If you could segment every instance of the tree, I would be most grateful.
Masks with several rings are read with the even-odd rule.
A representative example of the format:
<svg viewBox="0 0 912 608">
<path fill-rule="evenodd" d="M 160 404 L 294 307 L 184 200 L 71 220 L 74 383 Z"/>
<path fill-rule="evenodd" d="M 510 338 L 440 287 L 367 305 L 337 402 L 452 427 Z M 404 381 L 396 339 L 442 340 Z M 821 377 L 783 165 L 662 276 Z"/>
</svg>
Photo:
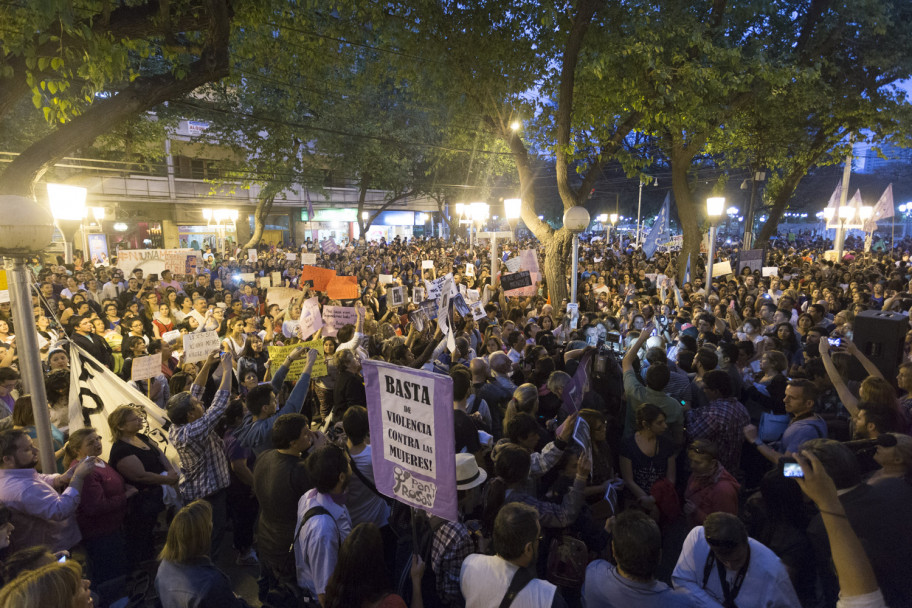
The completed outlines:
<svg viewBox="0 0 912 608">
<path fill-rule="evenodd" d="M 46 2 L 9 5 L 3 9 L 4 31 L 4 53 L 0 60 L 0 128 L 16 131 L 18 125 L 10 123 L 18 108 L 31 94 L 31 104 L 41 112 L 49 127 L 25 146 L 0 174 L 0 192 L 30 196 L 37 181 L 55 162 L 74 149 L 89 145 L 100 135 L 160 103 L 187 94 L 203 84 L 223 78 L 229 72 L 229 44 L 235 7 L 227 0 L 185 0 L 132 2 L 113 6 L 108 2 L 50 0 Z"/>
</svg>

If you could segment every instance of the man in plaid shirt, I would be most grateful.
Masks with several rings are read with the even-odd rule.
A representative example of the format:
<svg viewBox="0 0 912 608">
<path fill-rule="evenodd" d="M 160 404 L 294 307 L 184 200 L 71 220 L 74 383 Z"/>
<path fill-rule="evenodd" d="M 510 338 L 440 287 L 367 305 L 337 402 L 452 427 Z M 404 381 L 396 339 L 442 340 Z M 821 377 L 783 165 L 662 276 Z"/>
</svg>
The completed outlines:
<svg viewBox="0 0 912 608">
<path fill-rule="evenodd" d="M 729 472 L 738 471 L 743 440 L 742 428 L 751 422 L 746 408 L 732 394 L 732 382 L 728 373 L 722 370 L 710 370 L 703 375 L 704 391 L 709 401 L 707 405 L 694 410 L 685 407 L 685 422 L 690 440 L 705 439 L 717 445 L 719 449 L 718 460 Z"/>
<path fill-rule="evenodd" d="M 229 465 L 222 440 L 215 431 L 215 426 L 224 413 L 228 404 L 233 374 L 232 367 L 232 354 L 213 351 L 205 361 L 190 390 L 179 393 L 171 397 L 168 402 L 167 413 L 173 425 L 169 432 L 169 440 L 179 454 L 181 467 L 180 491 L 185 503 L 201 498 L 212 504 L 213 520 L 211 554 L 215 560 L 227 519 L 226 490 L 230 482 Z M 221 356 L 221 382 L 210 406 L 207 410 L 201 401 L 207 380 L 218 363 Z"/>
</svg>

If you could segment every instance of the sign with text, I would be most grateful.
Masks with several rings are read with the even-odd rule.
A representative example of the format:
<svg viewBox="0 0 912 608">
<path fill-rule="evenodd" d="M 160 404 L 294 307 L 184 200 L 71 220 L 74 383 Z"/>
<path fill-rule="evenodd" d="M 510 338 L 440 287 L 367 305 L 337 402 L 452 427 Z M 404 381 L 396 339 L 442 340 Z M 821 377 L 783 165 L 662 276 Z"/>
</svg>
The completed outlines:
<svg viewBox="0 0 912 608">
<path fill-rule="evenodd" d="M 406 368 L 379 361 L 364 360 L 363 369 L 371 433 L 372 459 L 375 483 L 378 491 L 409 506 L 422 509 L 450 521 L 458 521 L 456 488 L 454 419 L 452 412 L 453 387 L 451 378 L 445 375 Z"/>
<path fill-rule="evenodd" d="M 301 336 L 306 339 L 311 336 L 323 327 L 324 323 L 320 312 L 319 301 L 317 297 L 313 297 L 303 302 L 299 323 L 301 330 Z"/>
<path fill-rule="evenodd" d="M 135 358 L 132 360 L 131 373 L 131 381 L 141 381 L 156 377 L 162 373 L 162 362 L 161 353 Z"/>
<path fill-rule="evenodd" d="M 531 273 L 527 271 L 522 271 L 501 276 L 501 282 L 505 294 L 510 291 L 530 286 L 534 283 L 532 283 Z"/>
<path fill-rule="evenodd" d="M 312 379 L 327 375 L 327 368 L 323 348 L 323 343 L 321 339 L 284 346 L 269 346 L 268 350 L 270 358 L 270 366 L 273 378 L 288 355 L 296 348 L 301 346 L 313 349 L 318 353 L 311 374 Z M 302 374 L 307 360 L 306 356 L 302 356 L 301 358 L 293 362 L 285 379 L 296 383 Z"/>
<path fill-rule="evenodd" d="M 221 348 L 220 340 L 216 331 L 183 334 L 184 363 L 192 363 L 205 360 L 210 353 Z"/>
<path fill-rule="evenodd" d="M 355 307 L 335 306 L 326 305 L 323 309 L 322 318 L 324 322 L 323 331 L 323 336 L 336 336 L 339 329 L 348 324 L 356 325 L 357 319 L 357 313 Z"/>
</svg>

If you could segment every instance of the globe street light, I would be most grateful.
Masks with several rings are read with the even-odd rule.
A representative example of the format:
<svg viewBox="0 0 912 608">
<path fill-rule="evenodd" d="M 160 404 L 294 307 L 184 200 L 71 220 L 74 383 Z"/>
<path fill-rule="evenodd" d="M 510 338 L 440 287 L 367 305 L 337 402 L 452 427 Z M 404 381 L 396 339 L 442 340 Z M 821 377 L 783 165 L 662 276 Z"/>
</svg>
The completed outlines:
<svg viewBox="0 0 912 608">
<path fill-rule="evenodd" d="M 578 270 L 579 244 L 579 233 L 583 232 L 588 226 L 590 222 L 590 216 L 588 211 L 582 206 L 575 206 L 566 210 L 563 217 L 563 224 L 573 235 L 572 275 L 571 280 L 571 302 L 575 307 L 577 304 Z"/>
<path fill-rule="evenodd" d="M 13 318 L 15 324 L 20 368 L 23 384 L 23 393 L 30 393 L 37 437 L 42 471 L 47 474 L 56 470 L 50 420 L 41 361 L 39 354 L 38 337 L 33 314 L 30 290 L 30 272 L 26 264 L 30 257 L 39 253 L 52 242 L 54 230 L 54 216 L 34 201 L 25 197 L 10 195 L 0 195 L 0 208 L 3 218 L 0 222 L 0 254 L 4 257 Z"/>
<path fill-rule="evenodd" d="M 47 183 L 47 190 L 51 213 L 64 237 L 64 257 L 66 265 L 73 263 L 73 252 L 75 233 L 81 226 L 86 213 L 86 203 L 87 189 L 82 187 L 69 185 Z"/>
<path fill-rule="evenodd" d="M 709 247 L 706 268 L 706 295 L 708 296 L 711 290 L 712 284 L 712 269 L 715 252 L 716 230 L 716 221 L 723 213 L 725 202 L 725 197 L 711 197 L 707 199 L 707 215 L 710 221 L 709 240 Z"/>
</svg>

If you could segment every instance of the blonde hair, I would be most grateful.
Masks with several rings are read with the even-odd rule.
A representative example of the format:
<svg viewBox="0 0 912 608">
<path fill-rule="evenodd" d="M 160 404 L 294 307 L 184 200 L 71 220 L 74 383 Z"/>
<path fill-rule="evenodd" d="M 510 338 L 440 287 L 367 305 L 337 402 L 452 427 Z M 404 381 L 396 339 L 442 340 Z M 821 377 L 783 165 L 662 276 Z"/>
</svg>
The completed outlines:
<svg viewBox="0 0 912 608">
<path fill-rule="evenodd" d="M 212 507 L 208 502 L 198 499 L 183 508 L 176 514 L 169 527 L 165 544 L 159 556 L 159 560 L 165 560 L 175 563 L 186 563 L 192 560 L 208 555 L 210 550 L 212 529 Z"/>
<path fill-rule="evenodd" d="M 96 429 L 87 426 L 86 428 L 78 429 L 72 432 L 69 437 L 67 442 L 64 447 L 63 464 L 65 468 L 69 468 L 70 464 L 77 458 L 82 447 L 85 441 L 92 433 L 97 433 Z"/>
<path fill-rule="evenodd" d="M 77 593 L 82 589 L 83 571 L 79 563 L 73 559 L 61 564 L 55 562 L 33 570 L 23 572 L 0 590 L 0 608 L 16 608 L 30 606 L 38 606 L 59 608 L 72 607 Z"/>
</svg>

